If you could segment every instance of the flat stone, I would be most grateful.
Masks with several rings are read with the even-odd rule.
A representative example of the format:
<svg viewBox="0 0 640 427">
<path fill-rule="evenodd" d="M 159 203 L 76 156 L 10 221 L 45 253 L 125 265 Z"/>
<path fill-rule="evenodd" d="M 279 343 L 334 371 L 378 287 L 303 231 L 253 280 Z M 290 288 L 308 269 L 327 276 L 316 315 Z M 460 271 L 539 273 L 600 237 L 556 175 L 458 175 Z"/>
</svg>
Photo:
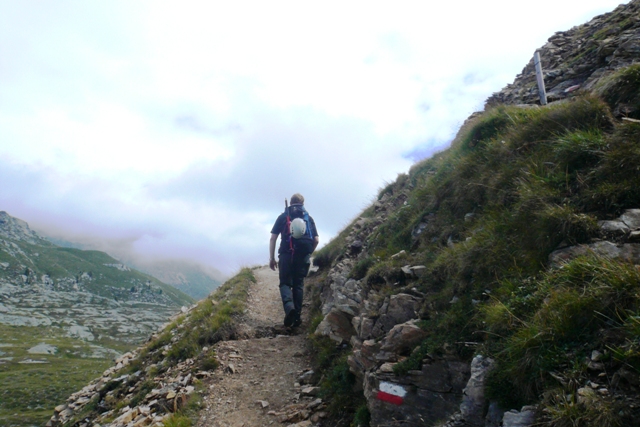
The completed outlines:
<svg viewBox="0 0 640 427">
<path fill-rule="evenodd" d="M 423 265 L 420 265 L 416 266 L 410 267 L 414 275 L 418 277 L 423 277 L 426 272 L 427 268 Z"/>
<path fill-rule="evenodd" d="M 307 407 L 309 409 L 313 409 L 319 406 L 323 403 L 322 399 L 318 398 L 308 404 Z"/>
<path fill-rule="evenodd" d="M 385 373 L 393 373 L 393 367 L 394 367 L 396 363 L 385 363 L 380 366 L 379 371 Z"/>
<path fill-rule="evenodd" d="M 313 370 L 308 370 L 298 377 L 298 380 L 300 384 L 310 384 L 312 381 L 314 377 L 315 373 Z"/>
<path fill-rule="evenodd" d="M 593 253 L 597 255 L 612 259 L 618 259 L 636 263 L 640 263 L 640 244 L 634 243 L 629 243 L 618 245 L 608 241 L 601 241 L 585 245 L 579 245 L 561 249 L 552 252 L 549 256 L 549 260 L 552 267 L 558 267 L 567 262 L 577 257 Z"/>
<path fill-rule="evenodd" d="M 511 410 L 513 411 L 506 412 L 503 417 L 503 427 L 528 427 L 532 426 L 535 421 L 535 411 L 531 410 L 525 410 L 519 411 Z"/>
<path fill-rule="evenodd" d="M 153 423 L 153 418 L 151 417 L 145 417 L 147 416 L 140 418 L 139 420 L 134 422 L 133 427 L 142 427 L 147 426 Z"/>
<path fill-rule="evenodd" d="M 619 234 L 622 235 L 628 233 L 630 229 L 627 224 L 620 220 L 609 220 L 607 221 L 599 221 L 598 224 L 602 231 L 609 233 Z"/>
<path fill-rule="evenodd" d="M 402 256 L 406 254 L 406 252 L 405 250 L 401 250 L 401 251 L 391 256 L 391 259 L 394 259 Z"/>
<path fill-rule="evenodd" d="M 64 419 L 70 417 L 73 413 L 74 412 L 70 409 L 68 408 L 66 409 L 65 409 L 59 413 L 59 416 Z"/>
<path fill-rule="evenodd" d="M 320 390 L 319 387 L 306 387 L 301 390 L 301 394 L 309 396 L 316 396 Z"/>
<path fill-rule="evenodd" d="M 592 361 L 588 363 L 587 367 L 589 370 L 596 371 L 603 371 L 605 368 L 603 363 L 595 362 Z"/>
<path fill-rule="evenodd" d="M 625 223 L 631 230 L 640 229 L 640 209 L 627 209 L 619 219 Z"/>
<path fill-rule="evenodd" d="M 413 272 L 410 267 L 411 266 L 408 265 L 401 267 L 402 272 L 408 277 L 413 277 Z"/>
</svg>

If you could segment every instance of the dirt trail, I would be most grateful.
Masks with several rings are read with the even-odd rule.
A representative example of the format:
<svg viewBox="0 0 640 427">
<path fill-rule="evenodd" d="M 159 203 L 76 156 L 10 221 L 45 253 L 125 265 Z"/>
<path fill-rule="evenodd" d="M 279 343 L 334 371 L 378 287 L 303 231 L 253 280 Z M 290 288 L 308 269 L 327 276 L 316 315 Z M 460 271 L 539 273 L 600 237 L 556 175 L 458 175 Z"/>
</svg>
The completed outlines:
<svg viewBox="0 0 640 427">
<path fill-rule="evenodd" d="M 205 407 L 200 416 L 197 427 L 253 427 L 284 424 L 289 425 L 309 417 L 313 411 L 323 407 L 319 401 L 303 392 L 310 392 L 305 385 L 299 385 L 299 377 L 310 369 L 309 355 L 305 343 L 304 324 L 293 333 L 282 326 L 284 316 L 278 288 L 278 274 L 267 267 L 263 267 L 254 271 L 257 281 L 249 291 L 248 310 L 240 326 L 241 334 L 250 338 L 240 340 L 219 342 L 215 347 L 221 365 L 206 383 L 209 393 L 204 399 Z M 309 421 L 303 421 L 299 426 L 312 425 Z M 314 414 L 316 419 L 322 414 Z"/>
</svg>

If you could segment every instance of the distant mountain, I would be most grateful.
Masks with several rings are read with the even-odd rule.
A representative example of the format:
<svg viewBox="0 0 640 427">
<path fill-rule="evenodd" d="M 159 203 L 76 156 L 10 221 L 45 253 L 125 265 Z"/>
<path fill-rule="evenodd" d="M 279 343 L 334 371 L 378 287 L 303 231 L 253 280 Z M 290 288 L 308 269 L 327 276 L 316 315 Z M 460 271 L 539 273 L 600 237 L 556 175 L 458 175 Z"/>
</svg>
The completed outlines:
<svg viewBox="0 0 640 427">
<path fill-rule="evenodd" d="M 35 425 L 40 416 L 37 411 L 57 403 L 59 398 L 90 378 L 114 356 L 130 349 L 148 338 L 186 305 L 191 305 L 194 301 L 191 297 L 151 276 L 132 269 L 103 252 L 58 246 L 45 239 L 29 228 L 27 223 L 4 212 L 0 214 L 0 425 Z M 32 378 L 46 378 L 48 392 L 43 394 L 41 381 L 33 381 Z M 17 390 L 12 384 L 21 384 Z"/>
<path fill-rule="evenodd" d="M 198 299 L 204 298 L 216 289 L 227 277 L 221 272 L 212 267 L 180 259 L 168 259 L 149 261 L 136 259 L 125 253 L 120 253 L 116 250 L 108 250 L 112 255 L 118 258 L 120 262 L 130 267 L 148 274 L 167 284 L 176 288 L 193 298 Z M 46 236 L 47 240 L 59 246 L 82 249 L 94 249 L 95 245 L 88 245 L 56 237 Z"/>
<path fill-rule="evenodd" d="M 212 292 L 225 280 L 225 276 L 217 269 L 181 260 L 163 260 L 148 263 L 138 262 L 130 262 L 129 264 L 140 270 L 157 278 L 160 280 L 173 286 L 192 297 L 196 299 L 201 299 L 206 297 Z"/>
<path fill-rule="evenodd" d="M 46 240 L 30 229 L 27 223 L 0 210 L 0 324 L 41 326 L 56 325 L 66 330 L 69 335 L 80 336 L 90 340 L 106 337 L 121 342 L 138 342 L 154 331 L 182 306 L 194 302 L 191 297 L 149 275 L 131 269 L 103 252 L 60 247 Z"/>
</svg>

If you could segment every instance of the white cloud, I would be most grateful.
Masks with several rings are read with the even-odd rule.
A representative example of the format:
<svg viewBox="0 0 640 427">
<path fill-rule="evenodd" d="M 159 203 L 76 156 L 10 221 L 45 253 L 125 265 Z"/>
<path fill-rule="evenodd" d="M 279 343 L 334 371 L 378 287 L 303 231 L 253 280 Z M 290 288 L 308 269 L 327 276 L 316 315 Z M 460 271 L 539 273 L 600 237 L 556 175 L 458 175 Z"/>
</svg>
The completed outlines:
<svg viewBox="0 0 640 427">
<path fill-rule="evenodd" d="M 411 159 L 443 147 L 470 113 L 482 107 L 485 98 L 508 83 L 549 36 L 614 8 L 617 0 L 541 0 L 534 5 L 502 1 L 417 2 L 277 2 L 73 1 L 51 2 L 0 0 L 0 171 L 0 208 L 37 226 L 61 234 L 107 239 L 130 245 L 132 251 L 155 256 L 188 256 L 229 271 L 244 263 L 264 262 L 269 229 L 286 196 L 302 191 L 325 241 L 370 201 L 379 187 L 410 167 Z"/>
</svg>

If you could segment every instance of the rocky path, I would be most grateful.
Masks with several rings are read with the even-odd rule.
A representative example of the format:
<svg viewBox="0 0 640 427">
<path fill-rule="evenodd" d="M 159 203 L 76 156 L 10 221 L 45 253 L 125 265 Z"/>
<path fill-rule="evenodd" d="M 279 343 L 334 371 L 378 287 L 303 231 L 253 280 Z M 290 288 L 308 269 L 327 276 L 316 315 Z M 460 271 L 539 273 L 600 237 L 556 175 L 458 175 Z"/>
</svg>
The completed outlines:
<svg viewBox="0 0 640 427">
<path fill-rule="evenodd" d="M 247 312 L 241 327 L 248 339 L 221 342 L 216 345 L 216 352 L 221 365 L 206 383 L 208 393 L 204 399 L 205 406 L 198 422 L 197 427 L 252 427 L 278 425 L 313 426 L 323 415 L 323 402 L 314 396 L 317 389 L 308 384 L 312 375 L 303 324 L 299 331 L 290 331 L 281 326 L 283 322 L 283 312 L 278 289 L 278 274 L 266 267 L 253 271 L 258 282 L 250 289 Z"/>
</svg>

